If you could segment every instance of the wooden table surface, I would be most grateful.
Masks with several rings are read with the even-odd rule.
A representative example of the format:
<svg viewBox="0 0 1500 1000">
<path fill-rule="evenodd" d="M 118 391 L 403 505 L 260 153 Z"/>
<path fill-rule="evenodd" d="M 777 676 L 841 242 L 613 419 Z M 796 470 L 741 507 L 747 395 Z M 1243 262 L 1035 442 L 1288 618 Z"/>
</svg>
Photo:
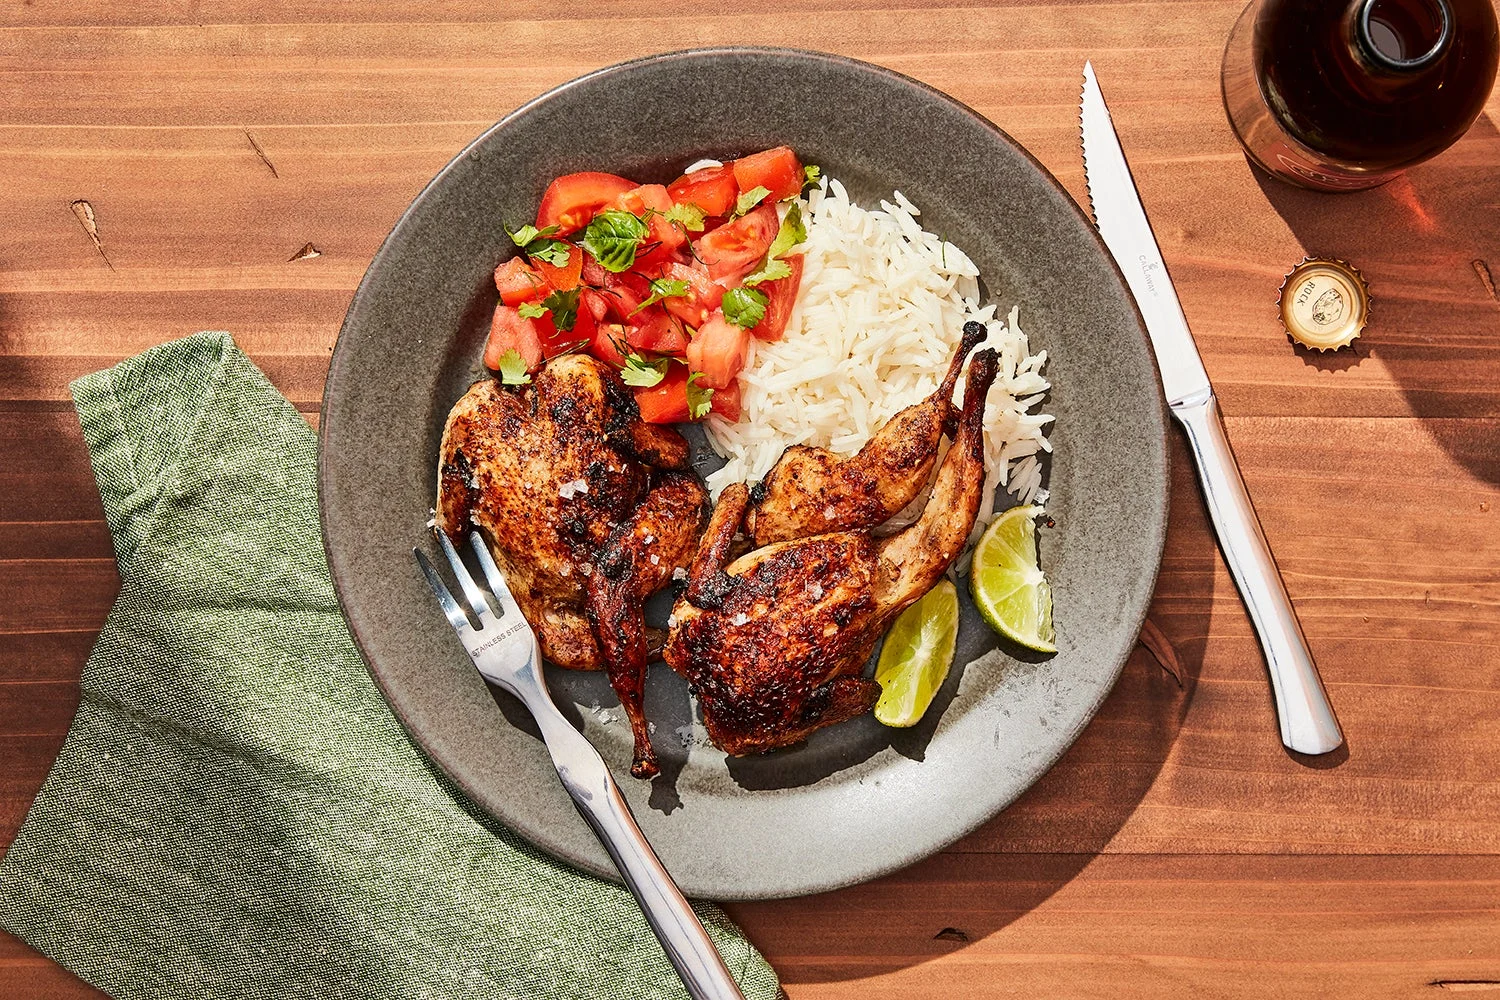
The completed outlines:
<svg viewBox="0 0 1500 1000">
<path fill-rule="evenodd" d="M 351 293 L 381 239 L 423 184 L 481 129 L 554 84 L 623 58 L 694 45 L 765 42 L 831 50 L 907 72 L 963 100 L 1023 142 L 1078 199 L 1085 196 L 1075 122 L 1080 66 L 1094 59 L 1226 418 L 1246 479 L 1349 739 L 1346 752 L 1298 761 L 1279 747 L 1264 668 L 1246 615 L 1214 544 L 1180 438 L 1173 433 L 1172 520 L 1150 619 L 1176 650 L 1181 686 L 1139 648 L 1102 711 L 1060 763 L 1007 812 L 942 854 L 876 883 L 807 899 L 731 907 L 797 999 L 1004 995 L 1082 997 L 1437 997 L 1441 991 L 1500 989 L 1500 232 L 1500 97 L 1453 150 L 1379 191 L 1333 198 L 1257 180 L 1236 147 L 1218 102 L 1219 53 L 1239 0 L 888 5 L 880 0 L 704 4 L 679 17 L 652 3 L 313 3 L 13 0 L 0 10 L 0 537 L 0 842 L 9 844 L 56 754 L 78 699 L 77 676 L 119 585 L 67 382 L 148 346 L 204 328 L 226 329 L 313 421 L 329 354 Z M 1272 309 L 1280 276 L 1307 251 L 1355 260 L 1375 290 L 1374 320 L 1355 350 L 1324 357 L 1292 349 Z M 0 997 L 63 998 L 97 994 L 14 939 L 0 935 Z M 92 206 L 97 244 L 69 206 Z"/>
</svg>

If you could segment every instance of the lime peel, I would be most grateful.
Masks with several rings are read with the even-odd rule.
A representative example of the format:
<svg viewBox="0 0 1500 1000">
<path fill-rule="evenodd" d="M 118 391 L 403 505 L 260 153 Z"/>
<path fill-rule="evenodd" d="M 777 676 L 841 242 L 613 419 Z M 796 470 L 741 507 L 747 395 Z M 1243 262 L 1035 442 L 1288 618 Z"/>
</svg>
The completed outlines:
<svg viewBox="0 0 1500 1000">
<path fill-rule="evenodd" d="M 1026 648 L 1041 652 L 1056 652 L 1050 586 L 1039 566 L 1034 520 L 1045 512 L 1039 506 L 1022 506 L 1008 510 L 992 522 L 981 537 L 974 551 L 970 577 L 971 594 L 982 617 L 996 631 Z"/>
<path fill-rule="evenodd" d="M 884 725 L 900 728 L 913 726 L 921 719 L 949 672 L 956 646 L 959 613 L 957 590 L 951 581 L 943 579 L 919 600 L 899 614 L 887 634 L 875 672 L 875 679 L 883 690 L 874 710 L 875 718 Z"/>
</svg>

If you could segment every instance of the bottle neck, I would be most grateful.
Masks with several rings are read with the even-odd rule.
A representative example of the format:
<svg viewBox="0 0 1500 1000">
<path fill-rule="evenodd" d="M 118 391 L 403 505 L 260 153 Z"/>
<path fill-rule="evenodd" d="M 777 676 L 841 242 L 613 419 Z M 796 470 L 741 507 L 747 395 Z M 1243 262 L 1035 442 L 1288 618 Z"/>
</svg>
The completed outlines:
<svg viewBox="0 0 1500 1000">
<path fill-rule="evenodd" d="M 1439 62 L 1452 44 L 1454 32 L 1454 15 L 1448 0 L 1356 0 L 1352 8 L 1351 28 L 1355 52 L 1375 72 L 1404 76 L 1415 75 Z"/>
</svg>

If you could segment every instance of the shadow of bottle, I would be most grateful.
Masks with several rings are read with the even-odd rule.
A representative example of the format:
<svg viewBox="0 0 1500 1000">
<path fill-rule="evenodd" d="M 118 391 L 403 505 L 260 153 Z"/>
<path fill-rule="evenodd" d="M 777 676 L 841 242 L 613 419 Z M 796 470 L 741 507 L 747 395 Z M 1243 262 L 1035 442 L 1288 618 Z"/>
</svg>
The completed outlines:
<svg viewBox="0 0 1500 1000">
<path fill-rule="evenodd" d="M 1500 138 L 1489 118 L 1482 115 L 1464 139 L 1443 155 L 1376 189 L 1333 196 L 1286 185 L 1246 163 L 1267 199 L 1309 254 L 1343 258 L 1357 265 L 1370 283 L 1373 302 L 1370 323 L 1352 348 L 1326 354 L 1299 348 L 1297 353 L 1309 365 L 1325 371 L 1343 371 L 1376 357 L 1399 385 L 1414 415 L 1424 421 L 1434 441 L 1474 475 L 1490 483 L 1500 483 L 1500 386 L 1486 376 L 1500 360 L 1500 299 L 1496 276 L 1500 271 L 1500 172 L 1477 166 L 1484 147 Z"/>
</svg>

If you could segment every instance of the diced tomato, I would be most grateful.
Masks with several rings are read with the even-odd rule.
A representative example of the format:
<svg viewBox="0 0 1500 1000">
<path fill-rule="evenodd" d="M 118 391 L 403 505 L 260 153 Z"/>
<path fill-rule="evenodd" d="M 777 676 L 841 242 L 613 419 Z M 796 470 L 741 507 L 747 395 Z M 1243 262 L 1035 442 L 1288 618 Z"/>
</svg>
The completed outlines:
<svg viewBox="0 0 1500 1000">
<path fill-rule="evenodd" d="M 756 287 L 768 296 L 768 302 L 762 320 L 750 330 L 758 338 L 765 341 L 779 341 L 783 335 L 798 292 L 803 271 L 804 257 L 799 254 L 783 259 L 791 269 L 791 274 L 786 277 L 762 283 Z"/>
<path fill-rule="evenodd" d="M 497 306 L 484 356 L 484 365 L 498 371 L 501 357 L 509 350 L 516 350 L 526 362 L 528 370 L 535 370 L 544 361 L 593 342 L 596 336 L 597 321 L 591 310 L 580 305 L 572 330 L 557 329 L 550 313 L 535 318 L 523 317 L 516 308 L 502 304 Z"/>
<path fill-rule="evenodd" d="M 515 308 L 502 303 L 496 308 L 483 359 L 485 366 L 493 370 L 499 370 L 502 357 L 510 350 L 516 350 L 526 363 L 528 370 L 533 370 L 540 365 L 543 359 L 543 348 L 538 329 L 532 320 L 521 316 Z"/>
<path fill-rule="evenodd" d="M 691 370 L 703 373 L 701 384 L 716 389 L 725 389 L 733 382 L 745 365 L 749 348 L 750 332 L 727 321 L 717 310 L 699 329 L 687 347 L 686 354 Z"/>
<path fill-rule="evenodd" d="M 601 294 L 606 306 L 608 314 L 621 323 L 637 322 L 631 315 L 650 296 L 649 280 L 642 275 L 629 271 L 618 273 L 606 272 Z"/>
<path fill-rule="evenodd" d="M 663 270 L 663 278 L 667 280 L 679 280 L 689 282 L 688 296 L 664 298 L 663 303 L 666 309 L 694 328 L 700 326 L 707 320 L 710 313 L 720 305 L 725 289 L 710 279 L 706 268 L 674 263 L 668 263 Z"/>
<path fill-rule="evenodd" d="M 580 294 L 580 312 L 587 310 L 596 323 L 603 320 L 609 311 L 608 298 L 606 294 L 591 287 L 584 287 Z"/>
<path fill-rule="evenodd" d="M 580 284 L 582 267 L 585 254 L 581 247 L 570 244 L 568 261 L 563 266 L 555 266 L 541 259 L 533 259 L 533 266 L 552 288 L 561 291 L 566 291 L 576 287 Z"/>
<path fill-rule="evenodd" d="M 779 230 L 780 222 L 774 204 L 766 202 L 742 217 L 704 234 L 695 244 L 698 257 L 707 265 L 710 277 L 721 282 L 736 280 L 752 270 L 765 254 Z"/>
<path fill-rule="evenodd" d="M 659 306 L 652 306 L 635 317 L 627 330 L 627 342 L 637 350 L 680 357 L 688 348 L 689 342 L 681 320 L 665 311 Z"/>
<path fill-rule="evenodd" d="M 580 172 L 560 176 L 549 185 L 539 205 L 536 226 L 539 230 L 556 225 L 559 235 L 565 236 L 586 226 L 597 212 L 607 206 L 623 193 L 637 187 L 636 183 L 625 178 L 602 172 Z"/>
<path fill-rule="evenodd" d="M 572 344 L 571 333 L 559 330 L 554 324 L 550 314 L 531 320 L 536 329 L 544 360 L 548 360 L 565 352 Z"/>
<path fill-rule="evenodd" d="M 648 243 L 644 245 L 643 252 L 638 255 L 633 265 L 632 270 L 649 278 L 660 278 L 668 265 L 692 261 L 691 257 L 683 247 L 671 248 L 663 244 Z"/>
<path fill-rule="evenodd" d="M 508 306 L 516 306 L 524 302 L 536 300 L 544 296 L 551 288 L 539 273 L 531 268 L 522 257 L 518 256 L 505 261 L 497 268 L 494 275 L 495 284 L 504 304 Z"/>
<path fill-rule="evenodd" d="M 732 168 L 740 192 L 748 192 L 757 187 L 766 187 L 770 192 L 766 200 L 774 202 L 796 196 L 801 190 L 804 179 L 803 167 L 793 150 L 783 145 L 733 161 Z"/>
<path fill-rule="evenodd" d="M 694 204 L 710 216 L 725 216 L 734 208 L 739 192 L 733 167 L 729 165 L 700 169 L 675 180 L 667 189 L 672 201 L 677 204 Z"/>
<path fill-rule="evenodd" d="M 724 389 L 714 390 L 711 400 L 711 412 L 718 415 L 731 422 L 735 422 L 739 420 L 742 411 L 741 398 L 741 384 L 737 378 Z"/>
<path fill-rule="evenodd" d="M 541 333 L 543 352 L 548 359 L 569 351 L 587 348 L 593 341 L 598 322 L 592 310 L 586 306 L 585 301 L 580 297 L 580 303 L 574 321 L 573 327 L 569 330 L 560 330 L 554 326 L 550 315 L 535 320 Z"/>
<path fill-rule="evenodd" d="M 626 328 L 620 324 L 599 323 L 596 327 L 589 352 L 600 360 L 623 369 L 627 360 L 621 350 L 627 347 Z"/>
<path fill-rule="evenodd" d="M 583 283 L 598 288 L 603 288 L 609 272 L 590 254 L 585 253 L 581 269 L 581 279 Z"/>
<path fill-rule="evenodd" d="M 611 206 L 645 218 L 649 230 L 648 243 L 657 243 L 670 249 L 678 247 L 687 239 L 682 228 L 669 222 L 663 215 L 673 208 L 673 201 L 664 185 L 655 184 L 641 186 L 621 194 Z"/>
<path fill-rule="evenodd" d="M 647 388 L 635 388 L 634 393 L 643 421 L 650 423 L 678 423 L 690 420 L 687 393 L 688 370 L 682 365 L 674 363 L 669 365 L 666 375 L 657 385 Z"/>
</svg>

